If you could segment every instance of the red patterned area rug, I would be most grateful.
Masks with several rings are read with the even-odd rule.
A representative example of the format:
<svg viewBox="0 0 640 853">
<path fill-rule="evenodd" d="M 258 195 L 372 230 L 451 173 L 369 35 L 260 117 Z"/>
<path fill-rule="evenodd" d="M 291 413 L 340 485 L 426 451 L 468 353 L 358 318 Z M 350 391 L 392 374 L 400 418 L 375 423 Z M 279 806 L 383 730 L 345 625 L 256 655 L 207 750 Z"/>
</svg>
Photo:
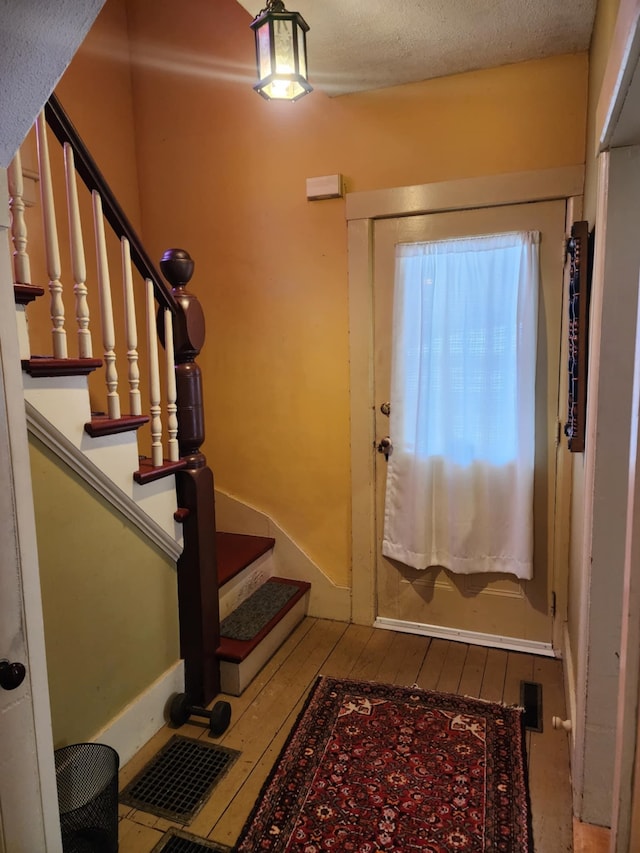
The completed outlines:
<svg viewBox="0 0 640 853">
<path fill-rule="evenodd" d="M 532 848 L 521 710 L 463 697 L 377 683 L 341 680 L 320 676 L 237 842 L 236 853 L 415 853 L 531 853 Z"/>
</svg>

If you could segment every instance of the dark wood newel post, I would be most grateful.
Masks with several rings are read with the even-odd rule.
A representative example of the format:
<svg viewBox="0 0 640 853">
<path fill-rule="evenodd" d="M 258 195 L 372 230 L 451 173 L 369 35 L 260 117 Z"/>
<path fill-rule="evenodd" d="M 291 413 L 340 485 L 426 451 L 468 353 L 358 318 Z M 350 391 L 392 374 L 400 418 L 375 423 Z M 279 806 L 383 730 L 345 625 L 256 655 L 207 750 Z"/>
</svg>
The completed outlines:
<svg viewBox="0 0 640 853">
<path fill-rule="evenodd" d="M 213 475 L 200 448 L 205 438 L 201 371 L 196 361 L 205 340 L 205 323 L 202 308 L 196 296 L 185 289 L 193 274 L 194 262 L 186 251 L 179 249 L 168 249 L 160 262 L 162 273 L 170 284 L 179 310 L 174 319 L 174 336 L 177 397 L 178 436 L 181 459 L 188 461 L 186 468 L 176 473 L 178 506 L 187 512 L 184 518 L 184 550 L 177 563 L 181 654 L 185 661 L 185 691 L 192 702 L 207 704 L 220 692 L 219 663 L 215 655 L 219 642 L 219 615 L 215 528 L 214 485 Z M 157 323 L 162 336 L 163 323 Z"/>
</svg>

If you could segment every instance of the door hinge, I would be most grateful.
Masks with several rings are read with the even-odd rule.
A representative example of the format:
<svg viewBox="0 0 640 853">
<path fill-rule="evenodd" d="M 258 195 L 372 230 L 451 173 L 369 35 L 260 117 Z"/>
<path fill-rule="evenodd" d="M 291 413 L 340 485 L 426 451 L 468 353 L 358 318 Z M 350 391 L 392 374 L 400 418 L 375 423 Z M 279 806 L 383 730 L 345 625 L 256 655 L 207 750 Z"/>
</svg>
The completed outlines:
<svg viewBox="0 0 640 853">
<path fill-rule="evenodd" d="M 552 591 L 551 609 L 551 613 L 554 618 L 556 615 L 557 609 L 557 605 L 556 592 Z"/>
<path fill-rule="evenodd" d="M 560 444 L 561 442 L 562 432 L 562 424 L 560 420 L 558 420 L 556 426 L 556 432 L 555 443 L 557 448 Z"/>
</svg>

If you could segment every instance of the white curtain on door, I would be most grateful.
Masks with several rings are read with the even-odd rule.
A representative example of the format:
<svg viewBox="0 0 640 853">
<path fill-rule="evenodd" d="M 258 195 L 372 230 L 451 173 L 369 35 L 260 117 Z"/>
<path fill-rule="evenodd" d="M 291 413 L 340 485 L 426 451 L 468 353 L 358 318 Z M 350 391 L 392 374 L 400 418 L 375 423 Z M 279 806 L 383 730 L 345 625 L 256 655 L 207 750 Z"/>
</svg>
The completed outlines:
<svg viewBox="0 0 640 853">
<path fill-rule="evenodd" d="M 533 501 L 536 339 L 539 271 L 537 231 L 397 246 L 396 252 L 390 426 L 393 449 L 388 461 L 383 554 L 418 569 L 440 565 L 456 573 L 507 572 L 525 580 L 532 577 L 533 535 Z"/>
</svg>

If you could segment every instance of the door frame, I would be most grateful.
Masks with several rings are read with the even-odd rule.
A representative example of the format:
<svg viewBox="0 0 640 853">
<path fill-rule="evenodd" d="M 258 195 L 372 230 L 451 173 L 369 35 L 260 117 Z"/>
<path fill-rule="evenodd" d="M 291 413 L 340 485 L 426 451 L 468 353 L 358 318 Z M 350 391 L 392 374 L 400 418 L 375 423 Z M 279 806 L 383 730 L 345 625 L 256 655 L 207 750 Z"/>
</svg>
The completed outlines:
<svg viewBox="0 0 640 853">
<path fill-rule="evenodd" d="M 351 416 L 352 530 L 352 622 L 371 626 L 375 620 L 375 570 L 376 548 L 375 525 L 375 425 L 373 310 L 373 237 L 375 220 L 380 219 L 551 200 L 567 200 L 568 220 L 580 209 L 584 183 L 584 165 L 465 179 L 398 188 L 350 193 L 346 197 L 346 215 L 348 231 L 348 258 L 350 349 L 350 412 Z M 557 598 L 553 632 L 553 648 L 560 649 L 562 642 L 561 627 L 567 615 L 566 570 L 563 578 L 556 578 Z M 569 517 L 569 493 L 560 488 L 556 514 Z M 556 557 L 561 546 L 566 557 L 557 561 L 558 565 L 568 566 L 568 537 L 556 536 Z M 562 529 L 556 520 L 557 531 Z"/>
<path fill-rule="evenodd" d="M 610 850 L 622 853 L 634 848 L 640 838 L 640 668 L 640 586 L 636 564 L 640 551 L 640 446 L 638 437 L 640 365 L 640 300 L 637 296 L 638 262 L 637 252 L 628 274 L 634 298 L 638 303 L 632 388 L 626 389 L 631 397 L 630 446 L 625 545 L 620 607 L 621 631 L 617 714 L 606 721 L 615 728 L 615 760 L 613 771 Z M 623 174 L 621 179 L 610 181 L 610 168 L 640 145 L 640 0 L 620 0 L 598 99 L 595 118 L 596 162 L 598 166 L 596 225 L 596 238 L 606 259 L 617 266 L 616 247 L 608 245 L 618 234 L 612 224 L 608 237 L 607 226 L 619 211 L 627 222 L 633 223 L 638 209 L 637 192 L 629 193 L 628 175 Z M 587 821 L 591 817 L 583 811 L 585 790 L 592 782 L 586 766 L 596 767 L 598 745 L 592 746 L 600 726 L 602 714 L 596 715 L 585 699 L 587 687 L 603 697 L 611 682 L 610 671 L 593 667 L 591 649 L 602 645 L 596 632 L 601 621 L 601 604 L 592 590 L 591 560 L 584 558 L 585 587 L 581 610 L 582 621 L 580 635 L 583 646 L 577 668 L 577 690 L 579 702 L 573 761 L 577 769 L 574 800 L 576 815 Z M 596 461 L 597 409 L 594 401 L 592 452 L 585 460 L 585 470 L 592 490 Z M 592 491 L 584 491 L 589 500 L 584 525 L 585 544 L 590 545 L 590 535 L 598 519 L 597 507 L 593 506 Z M 619 267 L 613 268 L 605 280 L 604 260 L 601 271 L 594 269 L 594 284 L 600 292 L 605 281 L 618 281 Z M 601 304 L 594 320 L 599 328 L 603 314 Z M 607 337 L 606 329 L 602 339 L 605 346 L 611 342 L 612 331 Z M 602 374 L 605 385 L 611 376 L 606 371 Z M 598 761 L 599 780 L 604 778 Z"/>
<path fill-rule="evenodd" d="M 14 509 L 13 517 L 3 521 L 3 546 L 5 557 L 6 582 L 22 604 L 22 614 L 13 612 L 7 602 L 0 602 L 0 617 L 10 626 L 19 625 L 11 649 L 0 649 L 0 659 L 13 652 L 26 664 L 27 676 L 0 714 L 0 849 L 10 853 L 26 849 L 46 853 L 61 853 L 62 849 L 57 795 L 38 560 L 24 401 L 13 289 L 12 265 L 7 234 L 9 227 L 9 209 L 6 170 L 0 167 L 0 392 L 3 396 L 6 419 L 8 453 L 0 453 L 0 476 L 13 501 Z"/>
</svg>

